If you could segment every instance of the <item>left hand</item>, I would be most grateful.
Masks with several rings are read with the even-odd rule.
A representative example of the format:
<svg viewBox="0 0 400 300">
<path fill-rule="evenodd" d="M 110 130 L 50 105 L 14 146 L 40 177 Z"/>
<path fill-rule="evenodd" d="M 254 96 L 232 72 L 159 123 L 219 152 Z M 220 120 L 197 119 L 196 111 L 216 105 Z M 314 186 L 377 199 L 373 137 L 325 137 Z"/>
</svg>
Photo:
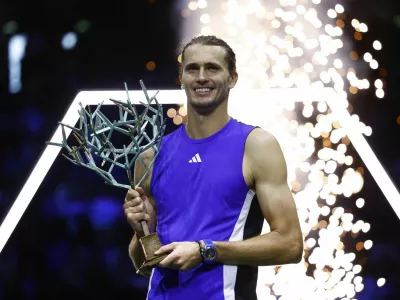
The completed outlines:
<svg viewBox="0 0 400 300">
<path fill-rule="evenodd" d="M 202 258 L 200 254 L 200 249 L 198 243 L 194 242 L 174 242 L 164 246 L 154 253 L 158 255 L 166 253 L 170 254 L 158 264 L 160 267 L 176 269 L 183 271 L 188 271 L 198 266 L 202 262 Z"/>
</svg>

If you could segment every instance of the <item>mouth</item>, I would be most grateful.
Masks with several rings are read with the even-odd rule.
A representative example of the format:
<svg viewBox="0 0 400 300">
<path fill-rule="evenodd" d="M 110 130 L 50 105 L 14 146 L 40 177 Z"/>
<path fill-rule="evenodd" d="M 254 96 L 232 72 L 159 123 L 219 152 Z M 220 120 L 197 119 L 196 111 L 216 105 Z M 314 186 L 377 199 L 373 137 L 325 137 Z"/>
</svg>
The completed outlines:
<svg viewBox="0 0 400 300">
<path fill-rule="evenodd" d="M 207 88 L 204 87 L 200 88 L 195 88 L 194 90 L 196 94 L 196 95 L 203 96 L 209 95 L 213 89 L 211 88 Z"/>
</svg>

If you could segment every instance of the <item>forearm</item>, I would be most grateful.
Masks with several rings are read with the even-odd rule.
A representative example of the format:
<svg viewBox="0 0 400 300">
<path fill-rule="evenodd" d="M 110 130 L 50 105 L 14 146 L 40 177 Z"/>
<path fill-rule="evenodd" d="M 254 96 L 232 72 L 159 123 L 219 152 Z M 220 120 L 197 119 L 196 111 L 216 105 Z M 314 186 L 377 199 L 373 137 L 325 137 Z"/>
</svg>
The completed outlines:
<svg viewBox="0 0 400 300">
<path fill-rule="evenodd" d="M 286 237 L 275 231 L 255 237 L 247 240 L 235 242 L 214 242 L 217 252 L 216 261 L 224 264 L 235 265 L 262 266 L 287 264 L 299 262 L 301 260 L 303 245 L 292 238 Z"/>
</svg>

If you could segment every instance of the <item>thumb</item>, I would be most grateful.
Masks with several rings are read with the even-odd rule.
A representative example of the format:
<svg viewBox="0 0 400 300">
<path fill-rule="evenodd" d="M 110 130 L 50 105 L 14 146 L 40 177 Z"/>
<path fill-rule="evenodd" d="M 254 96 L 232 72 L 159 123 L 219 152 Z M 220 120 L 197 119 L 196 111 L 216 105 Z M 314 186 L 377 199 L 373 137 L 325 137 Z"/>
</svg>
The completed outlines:
<svg viewBox="0 0 400 300">
<path fill-rule="evenodd" d="M 141 197 L 144 196 L 146 196 L 146 194 L 142 187 L 137 187 L 135 190 L 138 192 Z"/>
</svg>

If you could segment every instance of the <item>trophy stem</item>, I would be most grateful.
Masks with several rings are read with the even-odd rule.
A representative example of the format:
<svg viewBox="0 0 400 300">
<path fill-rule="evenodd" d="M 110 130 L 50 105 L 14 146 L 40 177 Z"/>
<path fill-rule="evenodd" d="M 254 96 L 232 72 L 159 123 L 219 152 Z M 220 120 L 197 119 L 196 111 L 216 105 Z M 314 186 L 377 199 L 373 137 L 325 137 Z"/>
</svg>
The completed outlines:
<svg viewBox="0 0 400 300">
<path fill-rule="evenodd" d="M 146 236 L 150 235 L 150 232 L 146 221 L 142 221 L 139 223 L 141 223 L 144 235 Z"/>
</svg>

